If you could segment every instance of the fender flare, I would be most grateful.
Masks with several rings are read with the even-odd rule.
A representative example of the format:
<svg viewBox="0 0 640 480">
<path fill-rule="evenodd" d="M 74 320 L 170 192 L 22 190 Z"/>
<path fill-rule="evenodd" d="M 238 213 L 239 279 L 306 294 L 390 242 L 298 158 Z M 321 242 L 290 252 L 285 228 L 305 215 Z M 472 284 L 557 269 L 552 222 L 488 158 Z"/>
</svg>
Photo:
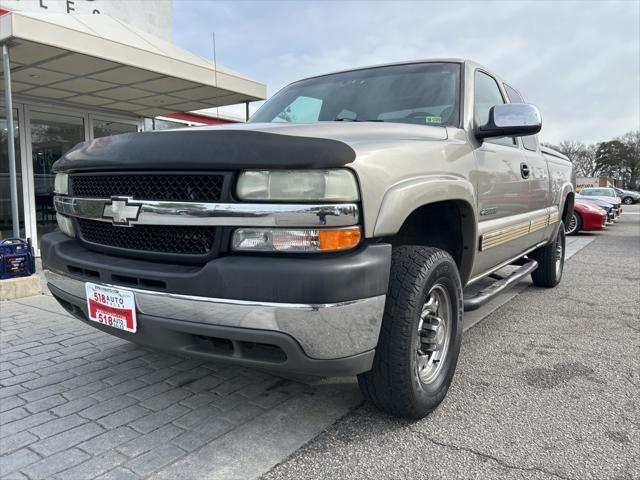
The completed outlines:
<svg viewBox="0 0 640 480">
<path fill-rule="evenodd" d="M 474 263 L 478 240 L 477 227 L 477 206 L 475 190 L 471 182 L 464 178 L 450 175 L 416 177 L 400 182 L 390 187 L 385 193 L 379 209 L 373 233 L 374 237 L 394 236 L 399 231 L 406 220 L 414 211 L 426 205 L 447 201 L 453 201 L 459 203 L 463 208 L 463 220 L 462 231 L 464 244 L 460 269 L 461 278 L 464 286 L 469 277 Z"/>
<path fill-rule="evenodd" d="M 558 211 L 561 216 L 564 212 L 565 208 L 569 194 L 575 194 L 573 186 L 570 182 L 567 182 L 562 185 L 561 190 L 559 202 L 559 209 Z M 567 211 L 567 217 L 571 214 L 573 210 L 573 202 L 572 202 L 570 211 Z M 564 221 L 566 220 L 564 217 L 560 218 Z"/>
</svg>

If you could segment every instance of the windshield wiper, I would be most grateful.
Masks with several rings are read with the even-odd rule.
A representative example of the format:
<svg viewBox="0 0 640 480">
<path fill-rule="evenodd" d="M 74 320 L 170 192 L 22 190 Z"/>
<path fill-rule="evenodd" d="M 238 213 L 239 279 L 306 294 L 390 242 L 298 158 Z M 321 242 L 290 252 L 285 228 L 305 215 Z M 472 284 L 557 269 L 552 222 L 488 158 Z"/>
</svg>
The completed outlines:
<svg viewBox="0 0 640 480">
<path fill-rule="evenodd" d="M 363 120 L 346 117 L 338 117 L 333 120 L 334 121 L 342 121 L 361 122 L 384 122 L 384 120 L 377 119 L 373 119 Z"/>
</svg>

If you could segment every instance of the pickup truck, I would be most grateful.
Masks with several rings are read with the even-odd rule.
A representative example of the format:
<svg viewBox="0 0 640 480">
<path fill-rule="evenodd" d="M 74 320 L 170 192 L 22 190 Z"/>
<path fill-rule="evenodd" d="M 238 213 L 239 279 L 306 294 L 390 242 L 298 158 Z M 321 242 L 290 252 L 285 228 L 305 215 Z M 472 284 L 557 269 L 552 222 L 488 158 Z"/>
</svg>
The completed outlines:
<svg viewBox="0 0 640 480">
<path fill-rule="evenodd" d="M 398 416 L 420 418 L 434 409 L 443 400 L 454 374 L 461 344 L 464 310 L 472 310 L 529 274 L 537 287 L 555 287 L 562 277 L 565 242 L 563 223 L 573 215 L 572 165 L 560 155 L 543 154 L 535 135 L 541 128 L 540 114 L 509 83 L 472 61 L 447 59 L 403 63 L 350 70 L 304 79 L 284 88 L 263 105 L 247 124 L 146 132 L 105 137 L 79 144 L 55 163 L 55 205 L 60 231 L 43 236 L 40 247 L 51 293 L 76 318 L 103 331 L 154 348 L 213 361 L 326 376 L 357 376 L 363 395 L 381 409 Z M 472 294 L 462 294 L 465 287 L 497 276 L 496 272 L 511 264 L 513 272 Z"/>
</svg>

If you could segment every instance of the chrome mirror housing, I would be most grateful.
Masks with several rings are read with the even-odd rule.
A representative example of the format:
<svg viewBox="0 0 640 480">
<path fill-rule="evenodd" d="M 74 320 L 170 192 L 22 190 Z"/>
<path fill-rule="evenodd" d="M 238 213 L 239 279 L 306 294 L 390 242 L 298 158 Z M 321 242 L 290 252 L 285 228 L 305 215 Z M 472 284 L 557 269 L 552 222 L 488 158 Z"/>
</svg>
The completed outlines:
<svg viewBox="0 0 640 480">
<path fill-rule="evenodd" d="M 497 105 L 492 107 L 489 112 L 489 120 L 485 125 L 479 126 L 476 130 L 476 135 L 479 139 L 495 137 L 512 136 L 523 136 L 537 134 L 542 129 L 541 116 L 539 110 L 533 105 L 521 103 L 512 103 Z"/>
</svg>

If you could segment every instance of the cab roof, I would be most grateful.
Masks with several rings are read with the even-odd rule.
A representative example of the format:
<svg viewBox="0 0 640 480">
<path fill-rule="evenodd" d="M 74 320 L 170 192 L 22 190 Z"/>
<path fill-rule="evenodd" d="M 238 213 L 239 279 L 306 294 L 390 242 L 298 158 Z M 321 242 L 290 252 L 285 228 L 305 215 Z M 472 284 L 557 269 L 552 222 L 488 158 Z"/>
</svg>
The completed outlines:
<svg viewBox="0 0 640 480">
<path fill-rule="evenodd" d="M 430 59 L 423 59 L 411 60 L 400 62 L 396 62 L 381 64 L 377 64 L 341 70 L 315 75 L 297 80 L 292 83 L 332 75 L 357 71 L 375 68 L 379 68 L 402 65 L 406 65 L 426 63 L 456 63 L 473 67 L 481 68 L 488 71 L 485 67 L 469 59 L 455 58 L 432 58 Z"/>
</svg>

